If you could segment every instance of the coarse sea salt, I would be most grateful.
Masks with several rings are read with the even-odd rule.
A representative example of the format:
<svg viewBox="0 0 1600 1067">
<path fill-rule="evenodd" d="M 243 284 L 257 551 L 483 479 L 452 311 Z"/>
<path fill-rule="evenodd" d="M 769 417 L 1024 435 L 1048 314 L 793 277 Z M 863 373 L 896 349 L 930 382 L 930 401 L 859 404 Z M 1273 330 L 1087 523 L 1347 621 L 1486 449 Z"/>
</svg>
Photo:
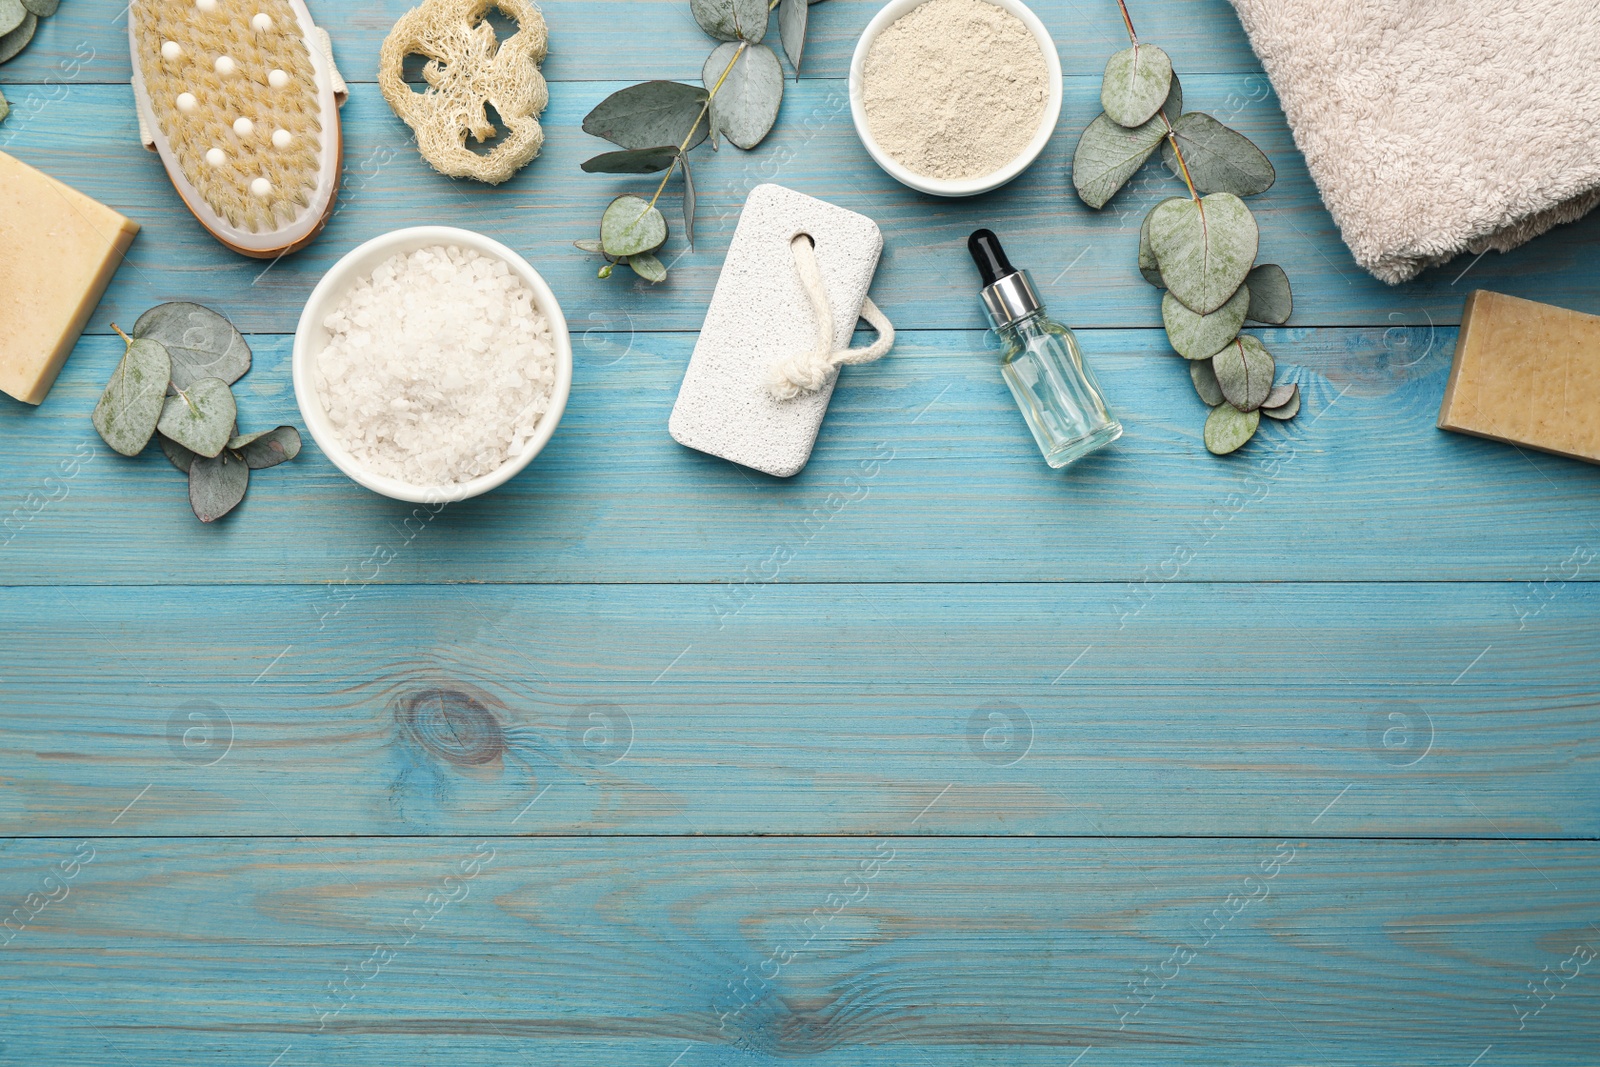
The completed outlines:
<svg viewBox="0 0 1600 1067">
<path fill-rule="evenodd" d="M 549 407 L 556 376 L 555 355 L 548 322 L 535 303 L 532 289 L 501 260 L 453 246 L 436 246 L 391 257 L 358 282 L 324 321 L 331 339 L 316 362 L 316 385 L 337 439 L 367 470 L 417 486 L 449 486 L 487 474 L 522 454 Z"/>
</svg>

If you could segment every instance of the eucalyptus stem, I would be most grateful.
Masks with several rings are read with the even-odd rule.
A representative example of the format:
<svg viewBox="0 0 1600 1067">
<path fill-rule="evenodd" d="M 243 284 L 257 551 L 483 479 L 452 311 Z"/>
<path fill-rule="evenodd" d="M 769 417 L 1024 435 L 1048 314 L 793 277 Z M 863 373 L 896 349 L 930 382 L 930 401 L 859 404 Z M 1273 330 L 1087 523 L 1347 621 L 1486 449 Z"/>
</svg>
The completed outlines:
<svg viewBox="0 0 1600 1067">
<path fill-rule="evenodd" d="M 1164 111 L 1159 111 L 1166 130 L 1166 138 L 1171 146 L 1180 168 L 1181 174 L 1187 186 L 1192 199 L 1198 204 L 1201 199 L 1192 181 L 1191 176 L 1171 123 Z"/>
<path fill-rule="evenodd" d="M 1118 0 L 1119 7 L 1131 42 L 1134 46 L 1138 46 L 1138 41 L 1125 0 Z"/>
<path fill-rule="evenodd" d="M 701 122 L 708 114 L 710 103 L 731 71 L 734 65 L 748 47 L 748 42 L 741 41 L 734 55 L 714 85 L 710 90 L 698 116 L 685 137 L 645 210 L 652 209 L 664 191 L 679 162 L 683 157 Z"/>
<path fill-rule="evenodd" d="M 133 340 L 125 333 L 113 322 L 110 324 L 112 329 L 124 340 L 127 345 L 131 346 Z"/>
</svg>

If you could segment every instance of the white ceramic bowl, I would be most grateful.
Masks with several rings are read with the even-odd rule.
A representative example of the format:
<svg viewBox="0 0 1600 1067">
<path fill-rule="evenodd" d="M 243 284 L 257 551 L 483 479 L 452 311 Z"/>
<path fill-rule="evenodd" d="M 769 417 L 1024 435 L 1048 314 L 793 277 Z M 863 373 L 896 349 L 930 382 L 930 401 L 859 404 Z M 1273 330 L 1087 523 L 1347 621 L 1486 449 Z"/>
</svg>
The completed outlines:
<svg viewBox="0 0 1600 1067">
<path fill-rule="evenodd" d="M 420 226 L 393 231 L 360 245 L 337 262 L 315 287 L 298 322 L 292 356 L 292 375 L 297 402 L 305 425 L 321 450 L 353 481 L 381 495 L 408 502 L 439 503 L 468 499 L 498 487 L 523 470 L 550 440 L 562 415 L 570 392 L 573 365 L 570 338 L 565 318 L 550 287 L 525 259 L 504 245 L 472 231 L 445 226 Z M 419 486 L 368 471 L 342 446 L 334 432 L 316 388 L 313 363 L 331 340 L 323 322 L 354 284 L 393 255 L 440 245 L 454 246 L 504 261 L 533 291 L 536 304 L 548 320 L 556 364 L 556 376 L 549 407 L 523 452 L 496 470 L 466 482 L 443 486 Z"/>
<path fill-rule="evenodd" d="M 905 185 L 929 194 L 948 197 L 970 196 L 989 191 L 1014 179 L 1038 157 L 1056 129 L 1062 102 L 1062 70 L 1054 42 L 1038 17 L 1021 0 L 988 0 L 1020 19 L 1036 37 L 1042 51 L 1048 75 L 1048 96 L 1040 127 L 1022 153 L 1000 170 L 976 178 L 953 180 L 934 178 L 916 173 L 898 162 L 876 143 L 870 132 L 863 105 L 863 70 L 868 51 L 877 35 L 901 17 L 928 0 L 890 0 L 867 25 L 854 51 L 849 74 L 848 88 L 852 117 L 859 137 L 869 153 L 882 169 Z"/>
</svg>

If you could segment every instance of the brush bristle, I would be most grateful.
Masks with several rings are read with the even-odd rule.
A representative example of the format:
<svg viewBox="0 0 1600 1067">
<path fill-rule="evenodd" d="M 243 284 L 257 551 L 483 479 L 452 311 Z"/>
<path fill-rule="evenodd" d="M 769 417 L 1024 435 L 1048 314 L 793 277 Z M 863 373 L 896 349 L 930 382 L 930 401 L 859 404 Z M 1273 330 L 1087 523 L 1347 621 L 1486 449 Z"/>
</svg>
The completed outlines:
<svg viewBox="0 0 1600 1067">
<path fill-rule="evenodd" d="M 297 17 L 287 0 L 218 0 L 211 11 L 202 10 L 194 0 L 134 0 L 132 16 L 137 19 L 141 71 L 153 111 L 185 177 L 213 210 L 234 227 L 258 233 L 275 230 L 294 221 L 309 204 L 320 174 L 322 133 L 315 69 Z M 274 134 L 281 129 L 289 134 L 287 148 L 274 144 Z M 288 75 L 281 88 L 270 83 L 273 70 Z M 182 94 L 193 96 L 192 107 L 179 107 Z M 239 119 L 249 119 L 249 131 L 234 128 Z M 220 164 L 207 160 L 213 150 L 221 151 Z M 271 20 L 264 29 L 259 14 Z"/>
</svg>

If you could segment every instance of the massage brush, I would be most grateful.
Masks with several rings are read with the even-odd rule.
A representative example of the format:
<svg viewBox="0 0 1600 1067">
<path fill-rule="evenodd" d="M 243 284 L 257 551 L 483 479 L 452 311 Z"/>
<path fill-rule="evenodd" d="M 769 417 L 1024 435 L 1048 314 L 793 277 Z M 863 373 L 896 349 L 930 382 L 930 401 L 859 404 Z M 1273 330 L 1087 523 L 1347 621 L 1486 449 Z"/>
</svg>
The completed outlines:
<svg viewBox="0 0 1600 1067">
<path fill-rule="evenodd" d="M 298 250 L 312 240 L 333 212 L 341 169 L 342 144 L 335 91 L 337 75 L 302 0 L 133 0 L 128 17 L 134 93 L 141 119 L 177 191 L 200 223 L 226 246 L 249 257 L 270 258 Z"/>
</svg>

